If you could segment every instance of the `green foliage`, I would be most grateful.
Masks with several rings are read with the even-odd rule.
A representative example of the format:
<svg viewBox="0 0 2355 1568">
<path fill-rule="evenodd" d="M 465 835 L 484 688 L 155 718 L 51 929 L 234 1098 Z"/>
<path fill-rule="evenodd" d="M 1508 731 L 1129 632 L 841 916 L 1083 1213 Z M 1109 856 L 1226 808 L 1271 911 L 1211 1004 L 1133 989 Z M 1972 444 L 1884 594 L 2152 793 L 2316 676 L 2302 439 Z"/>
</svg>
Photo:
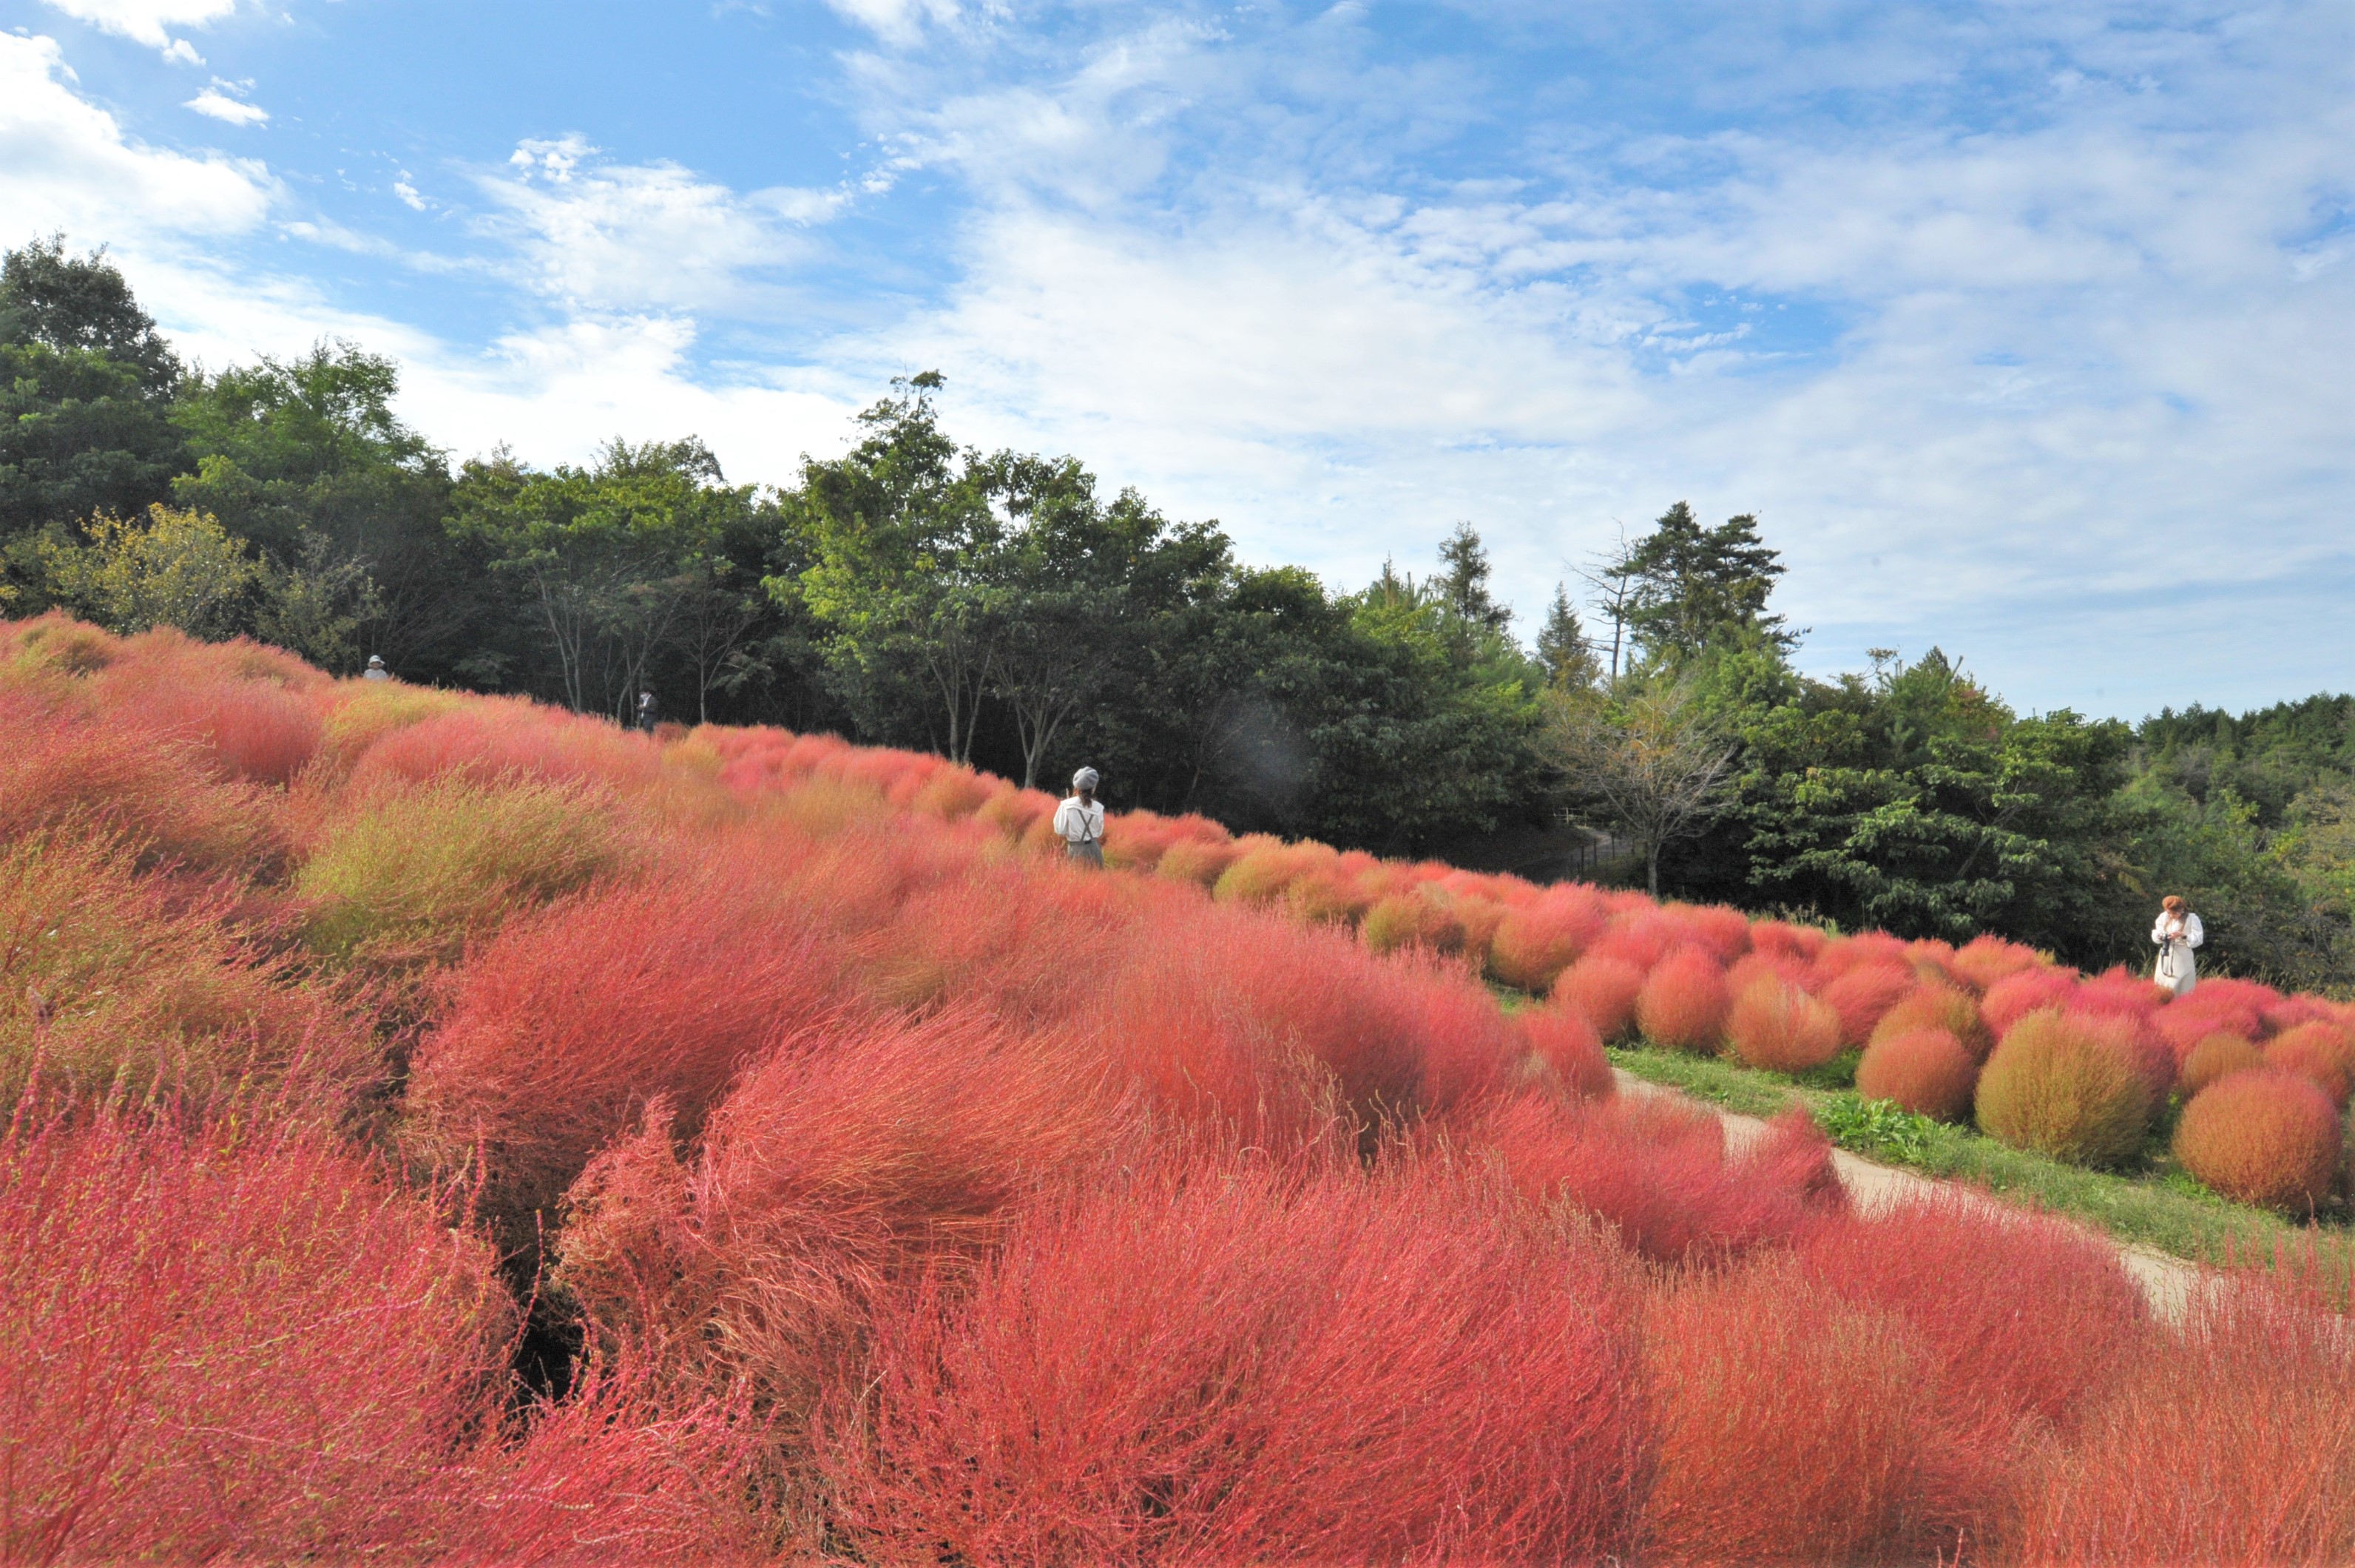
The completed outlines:
<svg viewBox="0 0 2355 1568">
<path fill-rule="evenodd" d="M 1564 585 L 1559 583 L 1536 643 L 1537 656 L 1550 688 L 1563 691 L 1582 690 L 1595 685 L 1603 677 L 1602 667 L 1587 637 Z"/>
<path fill-rule="evenodd" d="M 610 443 L 593 466 L 537 472 L 504 455 L 466 464 L 455 494 L 452 531 L 485 549 L 490 566 L 525 585 L 545 650 L 554 656 L 564 700 L 575 711 L 601 709 L 625 720 L 655 662 L 715 597 L 734 597 L 727 552 L 731 536 L 754 525 L 752 488 L 728 486 L 716 458 L 698 440 L 669 443 Z"/>
<path fill-rule="evenodd" d="M 1835 1145 L 1864 1157 L 1893 1163 L 1919 1166 L 1926 1161 L 1938 1125 L 1933 1118 L 1905 1110 L 1891 1101 L 1866 1099 L 1851 1092 L 1831 1094 L 1814 1108 L 1813 1116 Z"/>
<path fill-rule="evenodd" d="M 242 539 L 233 537 L 208 515 L 174 510 L 158 504 L 142 519 L 94 517 L 85 529 L 86 543 L 75 544 L 52 535 L 40 540 L 40 557 L 51 593 L 89 618 L 122 634 L 170 625 L 197 637 L 225 638 L 242 629 L 269 573 Z"/>
<path fill-rule="evenodd" d="M 2137 731 L 2139 767 L 2121 800 L 2134 822 L 2133 858 L 2141 889 L 2151 900 L 2169 891 L 2186 897 L 2201 914 L 2208 933 L 2202 965 L 2255 976 L 2285 987 L 2345 993 L 2355 987 L 2355 698 L 2325 696 L 2238 716 L 2198 709 L 2147 720 Z"/>
<path fill-rule="evenodd" d="M 172 411 L 197 464 L 172 483 L 180 505 L 214 514 L 233 532 L 256 542 L 292 588 L 288 613 L 253 629 L 348 674 L 372 651 L 412 679 L 478 679 L 501 665 L 499 622 L 509 609 L 478 556 L 443 527 L 453 499 L 446 458 L 392 413 L 400 379 L 393 362 L 346 344 L 324 344 L 289 361 L 271 358 L 187 380 Z"/>
<path fill-rule="evenodd" d="M 185 446 L 166 414 L 181 368 L 103 251 L 74 258 L 54 239 L 36 241 L 0 259 L 0 543 L 106 512 L 129 516 L 168 497 L 170 478 L 186 463 Z M 25 575 L 23 551 L 10 551 L 19 576 Z"/>
<path fill-rule="evenodd" d="M 1742 886 L 1707 890 L 1744 901 L 1812 909 L 1847 927 L 1961 941 L 1988 930 L 2085 962 L 2129 949 L 2140 907 L 2128 878 L 2131 822 L 2116 798 L 2126 773 L 2131 734 L 2116 722 L 2089 722 L 2068 711 L 2020 720 L 1936 650 L 1910 666 L 1887 657 L 1870 678 L 1849 676 L 1833 685 L 1797 677 L 1764 639 L 1715 650 L 1700 664 L 1706 699 L 1742 742 L 1735 804 L 1704 853 L 1739 859 Z"/>
<path fill-rule="evenodd" d="M 1688 504 L 1679 500 L 1657 519 L 1653 532 L 1636 544 L 1615 569 L 1632 581 L 1633 592 L 1625 608 L 1625 620 L 1644 655 L 1658 662 L 1689 658 L 1718 643 L 1749 635 L 1787 651 L 1797 636 L 1785 632 L 1784 617 L 1766 613 L 1765 605 L 1774 584 L 1785 571 L 1776 552 L 1763 544 L 1754 516 L 1740 515 L 1713 528 L 1701 528 Z"/>
</svg>

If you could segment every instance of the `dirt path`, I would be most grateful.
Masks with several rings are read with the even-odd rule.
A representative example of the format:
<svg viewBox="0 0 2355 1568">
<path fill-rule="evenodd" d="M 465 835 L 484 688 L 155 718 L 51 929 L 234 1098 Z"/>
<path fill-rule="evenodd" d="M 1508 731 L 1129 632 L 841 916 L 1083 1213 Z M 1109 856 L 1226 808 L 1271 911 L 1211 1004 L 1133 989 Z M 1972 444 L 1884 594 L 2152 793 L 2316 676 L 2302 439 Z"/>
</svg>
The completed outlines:
<svg viewBox="0 0 2355 1568">
<path fill-rule="evenodd" d="M 1844 1150 L 1833 1150 L 1834 1168 L 1858 1211 L 1869 1215 L 1913 1199 L 1944 1193 L 1998 1214 L 2015 1214 L 2022 1210 L 1966 1184 L 1949 1182 L 1869 1161 Z M 2116 1249 L 2122 1264 L 2160 1317 L 2179 1321 L 2201 1279 L 2202 1270 L 2191 1262 L 2140 1244 L 2117 1243 L 2101 1232 L 2087 1230 Z M 1668 1095 L 1716 1114 L 1724 1127 L 1729 1151 L 1740 1152 L 1768 1133 L 1768 1124 L 1762 1119 L 1728 1111 L 1614 1068 L 1614 1078 L 1622 1093 Z"/>
</svg>

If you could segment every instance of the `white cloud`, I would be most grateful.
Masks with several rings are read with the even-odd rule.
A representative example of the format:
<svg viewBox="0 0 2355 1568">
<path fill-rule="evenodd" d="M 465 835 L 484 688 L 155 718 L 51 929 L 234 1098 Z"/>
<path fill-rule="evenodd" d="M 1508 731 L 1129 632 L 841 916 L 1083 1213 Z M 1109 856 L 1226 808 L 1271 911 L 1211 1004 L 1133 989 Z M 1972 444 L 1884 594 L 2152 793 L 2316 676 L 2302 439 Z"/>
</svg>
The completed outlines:
<svg viewBox="0 0 2355 1568">
<path fill-rule="evenodd" d="M 170 63 L 201 67 L 207 62 L 186 38 L 172 40 L 163 51 L 163 58 Z"/>
<path fill-rule="evenodd" d="M 957 0 L 826 0 L 827 7 L 852 23 L 866 27 L 888 44 L 903 48 L 920 41 L 927 26 L 946 26 L 958 20 L 961 7 Z"/>
<path fill-rule="evenodd" d="M 171 39 L 165 29 L 174 27 L 204 27 L 234 12 L 238 0 L 45 0 L 52 7 L 78 20 L 165 52 L 169 59 L 193 59 L 195 53 L 186 44 Z"/>
<path fill-rule="evenodd" d="M 404 169 L 391 188 L 396 197 L 413 210 L 420 211 L 426 210 L 428 204 L 412 182 L 408 173 Z"/>
<path fill-rule="evenodd" d="M 148 235 L 226 234 L 250 230 L 266 218 L 275 184 L 262 164 L 215 155 L 195 155 L 150 146 L 128 136 L 113 116 L 76 93 L 58 45 L 48 37 L 0 35 L 0 207 L 19 234 L 61 229 L 128 246 Z"/>
<path fill-rule="evenodd" d="M 760 289 L 760 277 L 809 254 L 801 229 L 831 217 L 849 199 L 842 192 L 781 188 L 742 195 L 671 162 L 629 165 L 604 162 L 584 138 L 575 135 L 522 142 L 507 162 L 514 175 L 481 174 L 476 184 L 497 209 L 481 227 L 515 249 L 530 285 L 556 300 L 582 309 L 634 311 L 746 305 Z"/>
<path fill-rule="evenodd" d="M 230 94 L 237 90 L 218 80 L 183 105 L 198 113 L 238 126 L 250 126 L 266 123 L 270 118 L 269 112 Z"/>
</svg>

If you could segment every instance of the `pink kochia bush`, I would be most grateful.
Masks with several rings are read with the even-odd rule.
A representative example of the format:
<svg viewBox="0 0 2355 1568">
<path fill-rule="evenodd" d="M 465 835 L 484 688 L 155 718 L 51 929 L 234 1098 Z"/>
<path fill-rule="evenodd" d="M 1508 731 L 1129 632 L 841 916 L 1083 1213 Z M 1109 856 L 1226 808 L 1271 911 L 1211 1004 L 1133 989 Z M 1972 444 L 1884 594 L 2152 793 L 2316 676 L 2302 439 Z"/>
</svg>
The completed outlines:
<svg viewBox="0 0 2355 1568">
<path fill-rule="evenodd" d="M 1671 1048 L 1702 1053 L 1713 1053 L 1721 1044 L 1730 1001 L 1722 967 L 1710 953 L 1697 945 L 1686 945 L 1660 959 L 1646 978 L 1636 1003 L 1636 1020 L 1646 1038 Z"/>
</svg>

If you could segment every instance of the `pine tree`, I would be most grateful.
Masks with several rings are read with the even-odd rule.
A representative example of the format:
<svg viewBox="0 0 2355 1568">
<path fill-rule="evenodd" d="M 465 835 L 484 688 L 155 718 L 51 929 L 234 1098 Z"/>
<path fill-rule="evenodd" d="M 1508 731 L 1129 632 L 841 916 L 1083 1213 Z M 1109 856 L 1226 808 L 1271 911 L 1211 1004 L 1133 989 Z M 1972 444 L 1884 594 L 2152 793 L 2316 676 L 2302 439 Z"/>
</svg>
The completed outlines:
<svg viewBox="0 0 2355 1568">
<path fill-rule="evenodd" d="M 1547 672 L 1550 685 L 1557 689 L 1576 689 L 1593 686 L 1601 673 L 1600 661 L 1586 637 L 1564 585 L 1559 582 L 1546 620 L 1537 637 L 1538 658 Z"/>
<path fill-rule="evenodd" d="M 1495 602 L 1487 586 L 1493 571 L 1480 537 L 1469 522 L 1462 522 L 1441 545 L 1438 552 L 1445 569 L 1437 582 L 1443 604 L 1467 625 L 1501 634 L 1512 620 L 1512 610 Z"/>
</svg>

